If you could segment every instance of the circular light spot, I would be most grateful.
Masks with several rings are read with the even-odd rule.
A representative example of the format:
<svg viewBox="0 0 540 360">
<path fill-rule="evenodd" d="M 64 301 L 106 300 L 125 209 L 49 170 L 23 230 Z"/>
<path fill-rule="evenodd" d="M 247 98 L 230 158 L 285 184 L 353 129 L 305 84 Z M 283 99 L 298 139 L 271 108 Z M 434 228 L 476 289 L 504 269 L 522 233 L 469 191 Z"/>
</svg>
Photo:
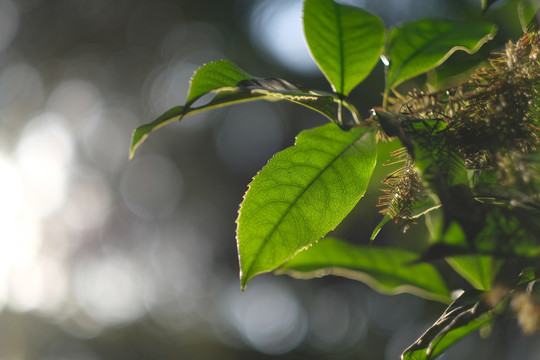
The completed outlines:
<svg viewBox="0 0 540 360">
<path fill-rule="evenodd" d="M 85 119 L 85 115 L 94 107 L 101 102 L 100 94 L 94 86 L 86 81 L 78 80 L 70 80 L 61 83 L 51 94 L 48 101 L 47 108 L 51 111 L 62 115 L 72 123 L 82 123 Z"/>
<path fill-rule="evenodd" d="M 62 208 L 62 218 L 69 227 L 77 231 L 82 231 L 99 226 L 102 222 L 111 202 L 108 185 L 103 177 L 92 169 L 80 168 L 71 176 L 69 189 L 64 206 Z"/>
<path fill-rule="evenodd" d="M 332 289 L 322 289 L 313 299 L 311 304 L 310 319 L 310 331 L 313 338 L 310 344 L 315 348 L 321 350 L 328 349 L 337 346 L 345 337 L 349 329 L 349 320 L 351 316 L 348 302 L 345 298 Z"/>
<path fill-rule="evenodd" d="M 218 154 L 229 167 L 237 171 L 246 171 L 251 173 L 260 169 L 274 153 L 280 150 L 284 139 L 285 125 L 278 112 L 269 105 L 264 103 L 246 104 L 230 109 L 225 118 L 218 127 L 215 133 L 215 142 L 218 150 Z"/>
<path fill-rule="evenodd" d="M 41 258 L 23 266 L 16 266 L 11 270 L 10 279 L 10 292 L 9 303 L 10 307 L 18 311 L 36 311 L 46 315 L 55 315 L 61 308 L 66 298 L 68 285 L 67 277 L 67 273 L 60 267 L 59 263 L 51 259 Z"/>
<path fill-rule="evenodd" d="M 307 331 L 305 316 L 295 295 L 290 289 L 276 282 L 259 282 L 251 286 L 248 291 L 243 293 L 238 290 L 231 292 L 226 300 L 227 311 L 229 316 L 229 320 L 249 345 L 261 352 L 274 355 L 286 353 L 296 348 L 303 340 Z"/>
<path fill-rule="evenodd" d="M 138 115 L 129 109 L 129 102 L 125 100 L 125 104 L 120 105 L 114 104 L 103 104 L 99 103 L 92 109 L 88 115 L 83 118 L 84 124 L 79 133 L 85 154 L 92 162 L 97 167 L 109 173 L 114 177 L 122 170 L 126 163 L 127 150 L 130 144 L 130 137 L 133 130 L 138 124 Z"/>
<path fill-rule="evenodd" d="M 263 50 L 268 53 L 284 66 L 295 71 L 307 74 L 311 74 L 318 71 L 316 66 L 310 55 L 303 36 L 302 20 L 302 1 L 298 0 L 266 0 L 258 3 L 252 10 L 250 22 L 251 32 L 253 36 L 253 42 L 262 46 Z"/>
<path fill-rule="evenodd" d="M 72 137 L 64 124 L 63 118 L 53 113 L 43 113 L 30 121 L 22 135 L 15 151 L 15 159 L 21 173 L 25 191 L 25 206 L 34 210 L 37 216 L 44 217 L 57 210 L 63 203 L 66 190 L 67 177 L 74 150 Z"/>
<path fill-rule="evenodd" d="M 128 165 L 123 174 L 120 185 L 120 190 L 123 200 L 131 211 L 142 218 L 151 219 L 166 215 L 172 213 L 176 206 L 182 194 L 183 181 L 179 170 L 173 162 L 163 156 L 155 155 L 141 157 L 136 159 Z"/>
<path fill-rule="evenodd" d="M 80 262 L 75 272 L 75 292 L 78 303 L 88 315 L 105 326 L 117 325 L 134 321 L 143 315 L 146 311 L 142 297 L 142 291 L 139 285 L 139 280 L 143 275 L 140 265 L 137 265 L 127 258 L 120 256 L 109 256 L 96 259 L 86 259 Z"/>
</svg>

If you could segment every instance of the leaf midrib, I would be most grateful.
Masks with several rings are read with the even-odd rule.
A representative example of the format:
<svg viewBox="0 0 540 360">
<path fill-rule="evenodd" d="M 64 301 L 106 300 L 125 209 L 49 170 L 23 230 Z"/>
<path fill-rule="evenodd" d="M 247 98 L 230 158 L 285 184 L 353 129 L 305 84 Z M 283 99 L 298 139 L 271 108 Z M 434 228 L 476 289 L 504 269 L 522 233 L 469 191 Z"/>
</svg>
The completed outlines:
<svg viewBox="0 0 540 360">
<path fill-rule="evenodd" d="M 344 54 L 343 33 L 343 29 L 342 16 L 337 3 L 333 2 L 334 8 L 336 15 L 338 25 L 337 28 L 337 33 L 339 41 L 338 42 L 339 49 L 340 71 L 340 85 L 341 89 L 338 90 L 338 93 L 343 94 L 345 87 L 345 67 Z"/>
<path fill-rule="evenodd" d="M 337 155 L 334 158 L 329 164 L 322 169 L 319 173 L 296 197 L 290 204 L 286 210 L 280 218 L 273 227 L 270 233 L 264 238 L 263 243 L 259 248 L 254 257 L 248 269 L 246 270 L 245 281 L 247 281 L 255 263 L 259 256 L 262 252 L 287 215 L 289 214 L 291 210 L 303 196 L 320 177 L 346 152 L 351 148 L 354 148 L 356 143 L 365 136 L 369 134 L 368 132 L 364 132 L 356 139 L 342 151 Z"/>
</svg>

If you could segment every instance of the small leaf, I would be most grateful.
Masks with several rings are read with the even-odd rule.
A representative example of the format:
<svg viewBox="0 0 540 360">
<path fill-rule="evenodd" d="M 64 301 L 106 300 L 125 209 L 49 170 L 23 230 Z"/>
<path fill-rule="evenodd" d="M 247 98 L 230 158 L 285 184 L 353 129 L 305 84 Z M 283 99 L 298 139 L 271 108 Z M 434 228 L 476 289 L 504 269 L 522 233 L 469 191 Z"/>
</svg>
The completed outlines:
<svg viewBox="0 0 540 360">
<path fill-rule="evenodd" d="M 364 128 L 354 128 L 348 131 L 342 131 L 336 124 L 329 124 L 305 131 L 298 135 L 295 145 L 275 155 L 261 171 L 256 175 L 244 197 L 237 222 L 237 240 L 241 271 L 241 284 L 244 289 L 247 282 L 257 274 L 272 271 L 321 238 L 337 226 L 356 204 L 365 192 L 376 162 L 376 151 L 375 132 Z"/>
<path fill-rule="evenodd" d="M 285 274 L 302 279 L 332 275 L 340 276 L 364 282 L 379 292 L 393 294 L 404 292 L 412 293 L 423 297 L 448 303 L 450 299 L 450 292 L 436 268 L 426 263 L 413 263 L 418 258 L 418 254 L 401 249 L 395 248 L 368 246 L 355 246 L 333 238 L 325 238 L 307 249 L 301 252 L 280 268 L 276 272 L 280 274 Z"/>
<path fill-rule="evenodd" d="M 451 304 L 439 319 L 411 346 L 402 354 L 402 360 L 428 360 L 433 359 L 461 339 L 473 331 L 489 323 L 498 315 L 497 311 L 490 309 L 483 301 L 483 292 L 475 290 L 470 290 L 465 292 Z"/>
<path fill-rule="evenodd" d="M 186 105 L 172 108 L 152 122 L 138 127 L 133 134 L 130 152 L 130 160 L 133 156 L 135 151 L 151 132 L 174 121 L 179 120 L 186 116 L 213 109 L 249 101 L 260 100 L 276 101 L 284 100 L 296 103 L 309 108 L 322 114 L 332 121 L 337 121 L 335 114 L 334 103 L 339 100 L 332 94 L 302 89 L 284 80 L 273 78 L 266 79 L 254 78 L 244 72 L 231 62 L 224 60 L 208 63 L 197 70 L 192 78 Z M 192 106 L 200 97 L 214 92 L 215 96 L 209 103 L 196 107 Z"/>
<path fill-rule="evenodd" d="M 370 236 L 370 241 L 374 241 L 374 240 L 377 236 L 384 225 L 389 222 L 392 218 L 390 215 L 386 214 L 384 216 L 379 223 L 375 228 L 372 233 L 371 238 Z"/>
<path fill-rule="evenodd" d="M 535 267 L 531 266 L 524 268 L 520 274 L 519 279 L 518 285 L 529 283 L 536 280 L 540 279 L 540 264 Z"/>
<path fill-rule="evenodd" d="M 457 50 L 462 50 L 471 54 L 477 51 L 483 44 L 492 39 L 496 31 L 496 26 L 492 24 L 480 23 L 461 23 L 438 19 L 425 19 L 408 23 L 391 30 L 387 52 L 387 57 L 390 61 L 388 72 L 388 88 L 393 88 L 404 81 L 433 69 L 441 64 Z"/>
<path fill-rule="evenodd" d="M 453 269 L 471 284 L 476 289 L 485 291 L 490 290 L 495 276 L 498 268 L 502 262 L 491 256 L 475 255 L 467 255 L 463 256 L 459 256 L 449 257 L 446 259 Z"/>
<path fill-rule="evenodd" d="M 140 126 L 136 128 L 132 136 L 132 141 L 130 149 L 129 159 L 131 160 L 133 158 L 135 151 L 147 138 L 149 133 L 156 130 L 161 127 L 169 123 L 179 119 L 185 114 L 185 110 L 184 106 L 177 106 L 167 111 L 159 117 L 154 121 L 150 123 Z"/>
<path fill-rule="evenodd" d="M 251 76 L 242 70 L 233 63 L 227 60 L 220 60 L 218 61 L 208 63 L 196 70 L 190 81 L 190 87 L 187 98 L 186 103 L 188 106 L 204 95 L 226 87 L 234 87 L 243 80 L 253 78 Z"/>
<path fill-rule="evenodd" d="M 338 93 L 347 96 L 371 71 L 378 61 L 384 45 L 385 37 L 385 29 L 381 19 L 359 8 L 339 4 L 331 0 L 306 0 L 304 6 L 304 15 L 303 19 L 305 36 L 313 58 L 332 86 L 333 90 Z"/>
</svg>

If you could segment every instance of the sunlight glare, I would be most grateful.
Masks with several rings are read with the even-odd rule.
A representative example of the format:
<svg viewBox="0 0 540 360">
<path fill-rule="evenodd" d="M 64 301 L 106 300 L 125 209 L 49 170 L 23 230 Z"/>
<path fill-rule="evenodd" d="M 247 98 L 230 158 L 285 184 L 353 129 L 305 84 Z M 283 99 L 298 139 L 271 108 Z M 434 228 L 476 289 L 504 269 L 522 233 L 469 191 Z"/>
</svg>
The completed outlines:
<svg viewBox="0 0 540 360">
<path fill-rule="evenodd" d="M 274 57 L 277 61 L 291 70 L 303 73 L 307 75 L 316 73 L 317 67 L 315 63 L 312 59 L 303 37 L 302 18 L 302 1 L 298 0 L 266 0 L 260 2 L 253 8 L 250 21 L 251 33 L 253 36 L 253 42 L 262 46 L 264 50 Z"/>
<path fill-rule="evenodd" d="M 29 122 L 18 144 L 15 154 L 15 160 L 21 172 L 25 189 L 25 208 L 35 211 L 38 217 L 45 217 L 53 213 L 63 204 L 66 191 L 68 173 L 74 150 L 72 137 L 65 125 L 62 117 L 53 113 L 44 113 L 37 116 Z"/>
<path fill-rule="evenodd" d="M 9 302 L 10 308 L 20 312 L 30 311 L 34 310 L 46 315 L 54 315 L 58 313 L 62 307 L 66 298 L 68 285 L 67 272 L 62 269 L 58 262 L 52 259 L 42 257 L 35 261 L 24 266 L 16 266 L 12 268 L 10 276 L 10 295 Z"/>
<path fill-rule="evenodd" d="M 307 324 L 306 317 L 296 296 L 291 289 L 273 280 L 264 282 L 260 281 L 253 284 L 248 292 L 241 293 L 236 290 L 231 292 L 228 299 L 224 299 L 227 305 L 231 323 L 240 333 L 251 346 L 261 352 L 274 355 L 286 353 L 296 348 L 305 338 L 307 331 Z"/>
<path fill-rule="evenodd" d="M 111 255 L 85 259 L 79 262 L 75 275 L 75 292 L 78 303 L 90 317 L 105 326 L 118 325 L 131 322 L 144 315 L 146 309 L 144 304 L 142 290 L 139 285 L 139 281 L 143 276 L 143 272 L 140 267 L 127 257 L 119 255 Z"/>
</svg>

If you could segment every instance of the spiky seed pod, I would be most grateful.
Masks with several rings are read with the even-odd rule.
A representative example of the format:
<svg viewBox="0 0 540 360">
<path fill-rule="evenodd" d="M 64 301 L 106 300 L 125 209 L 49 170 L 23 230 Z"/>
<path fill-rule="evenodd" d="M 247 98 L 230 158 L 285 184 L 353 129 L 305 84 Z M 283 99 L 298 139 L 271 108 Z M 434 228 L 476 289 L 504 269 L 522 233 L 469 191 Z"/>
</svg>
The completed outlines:
<svg viewBox="0 0 540 360">
<path fill-rule="evenodd" d="M 447 131 L 448 144 L 461 155 L 470 167 L 487 166 L 493 164 L 494 154 L 509 151 L 529 152 L 534 149 L 537 142 L 538 118 L 540 104 L 537 99 L 540 85 L 540 32 L 536 30 L 526 34 L 515 43 L 511 42 L 507 43 L 505 50 L 496 54 L 490 61 L 490 67 L 478 70 L 470 81 L 452 89 L 448 89 L 430 94 L 418 93 L 409 94 L 409 100 L 401 107 L 400 114 L 401 118 L 418 119 L 436 119 L 444 121 L 448 124 Z"/>
<path fill-rule="evenodd" d="M 386 194 L 379 197 L 379 202 L 377 206 L 383 208 L 380 212 L 396 220 L 396 222 L 401 220 L 410 221 L 416 204 L 427 198 L 427 192 L 424 186 L 421 178 L 414 167 L 414 163 L 407 152 L 406 148 L 399 148 L 392 153 L 392 159 L 384 165 L 400 164 L 402 166 L 391 173 L 382 181 L 388 188 L 381 190 Z"/>
<path fill-rule="evenodd" d="M 394 155 L 404 163 L 402 168 L 391 173 L 383 182 L 389 186 L 379 200 L 379 206 L 386 207 L 381 212 L 398 219 L 410 219 L 413 208 L 428 192 L 424 186 L 422 176 L 432 187 L 447 178 L 444 182 L 451 184 L 452 169 L 465 166 L 469 169 L 496 171 L 501 186 L 516 184 L 520 191 L 527 187 L 529 199 L 534 200 L 531 195 L 538 186 L 530 181 L 531 177 L 536 178 L 536 173 L 531 175 L 530 162 L 524 160 L 524 155 L 535 149 L 538 139 L 537 135 L 540 111 L 540 29 L 531 27 L 529 32 L 516 42 L 508 42 L 504 51 L 494 54 L 489 67 L 478 70 L 471 80 L 454 88 L 428 94 L 415 92 L 408 95 L 408 100 L 399 108 L 397 132 L 387 136 L 398 136 L 408 151 L 402 150 Z M 433 153 L 435 165 L 435 177 L 431 183 L 424 172 L 421 176 L 415 168 L 413 158 L 416 147 L 413 143 Z M 448 187 L 440 184 L 432 189 L 441 197 L 440 191 Z M 437 127 L 436 136 L 428 130 Z M 438 126 L 442 120 L 446 125 Z M 458 167 L 456 160 L 463 164 Z"/>
<path fill-rule="evenodd" d="M 540 45 L 538 33 L 528 33 L 515 43 L 511 42 L 507 43 L 505 50 L 489 61 L 492 66 L 479 70 L 474 76 L 470 83 L 476 88 L 471 94 L 465 97 L 463 103 L 449 119 L 449 137 L 451 142 L 463 154 L 464 158 L 472 163 L 476 163 L 483 158 L 492 159 L 494 154 L 512 151 L 528 152 L 534 149 L 537 142 L 536 127 L 537 120 L 534 115 L 537 104 L 535 100 L 540 82 L 540 71 L 538 55 L 538 49 Z"/>
</svg>

